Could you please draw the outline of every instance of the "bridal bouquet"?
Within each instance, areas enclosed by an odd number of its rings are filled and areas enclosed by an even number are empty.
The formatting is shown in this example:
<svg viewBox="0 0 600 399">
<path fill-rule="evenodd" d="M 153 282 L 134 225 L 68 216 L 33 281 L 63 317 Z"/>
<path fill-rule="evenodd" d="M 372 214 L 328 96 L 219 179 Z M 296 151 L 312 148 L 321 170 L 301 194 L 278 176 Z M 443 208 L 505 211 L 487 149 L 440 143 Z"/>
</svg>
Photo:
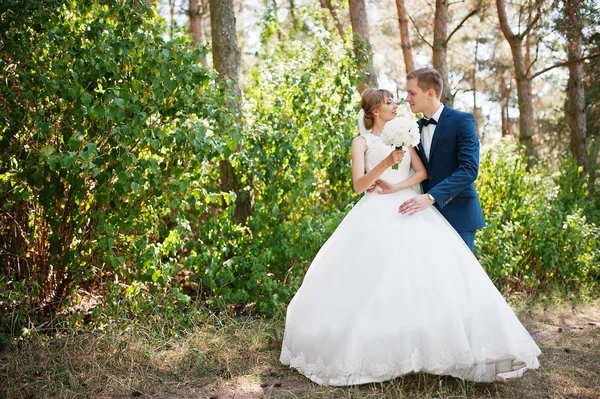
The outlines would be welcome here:
<svg viewBox="0 0 600 399">
<path fill-rule="evenodd" d="M 384 127 L 381 136 L 382 142 L 387 145 L 394 146 L 396 150 L 400 150 L 404 146 L 410 146 L 414 147 L 418 145 L 420 140 L 420 136 L 417 123 L 412 119 L 408 117 L 398 117 L 387 122 Z M 392 166 L 393 169 L 398 170 L 398 164 Z"/>
</svg>

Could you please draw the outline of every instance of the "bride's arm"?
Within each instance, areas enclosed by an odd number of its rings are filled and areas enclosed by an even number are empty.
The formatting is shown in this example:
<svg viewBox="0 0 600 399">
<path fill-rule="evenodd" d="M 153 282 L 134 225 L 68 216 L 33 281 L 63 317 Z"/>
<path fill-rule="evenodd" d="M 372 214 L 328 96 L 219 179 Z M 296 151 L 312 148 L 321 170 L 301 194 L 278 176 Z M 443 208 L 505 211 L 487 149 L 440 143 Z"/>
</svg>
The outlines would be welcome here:
<svg viewBox="0 0 600 399">
<path fill-rule="evenodd" d="M 364 137 L 358 136 L 353 139 L 352 144 L 352 169 L 353 185 L 354 191 L 358 194 L 360 194 L 367 190 L 383 173 L 389 167 L 400 162 L 404 153 L 402 150 L 393 151 L 374 168 L 372 170 L 365 174 L 365 154 L 367 150 L 367 145 Z"/>
<path fill-rule="evenodd" d="M 396 192 L 413 186 L 420 183 L 427 178 L 427 173 L 424 165 L 420 158 L 413 147 L 408 147 L 411 155 L 411 166 L 414 172 L 414 174 L 405 180 L 399 183 L 395 184 L 391 184 L 386 182 L 382 180 L 377 182 L 383 189 L 382 191 L 378 191 L 379 194 L 386 194 Z"/>
</svg>

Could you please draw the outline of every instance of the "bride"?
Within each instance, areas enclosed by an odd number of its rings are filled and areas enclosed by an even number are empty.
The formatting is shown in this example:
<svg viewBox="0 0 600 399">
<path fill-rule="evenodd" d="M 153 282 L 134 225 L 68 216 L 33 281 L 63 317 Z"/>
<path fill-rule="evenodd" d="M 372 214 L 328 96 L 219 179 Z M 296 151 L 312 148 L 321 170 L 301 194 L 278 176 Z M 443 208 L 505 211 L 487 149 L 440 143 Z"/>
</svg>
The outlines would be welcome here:
<svg viewBox="0 0 600 399">
<path fill-rule="evenodd" d="M 352 141 L 353 182 L 356 193 L 367 192 L 348 214 L 318 253 L 307 272 L 302 285 L 289 305 L 280 361 L 294 368 L 317 384 L 341 386 L 385 381 L 411 372 L 423 372 L 482 382 L 499 381 L 513 377 L 520 377 L 525 370 L 540 367 L 537 358 L 541 352 L 459 235 L 436 209 L 431 207 L 410 216 L 398 213 L 398 205 L 418 194 L 411 188 L 426 178 L 425 167 L 414 149 L 393 151 L 381 141 L 380 135 L 386 122 L 396 117 L 397 106 L 392 100 L 392 92 L 380 89 L 366 89 L 361 100 L 365 127 L 370 130 Z M 379 180 L 384 182 L 385 191 L 369 190 Z M 390 167 L 399 163 L 397 171 Z"/>
</svg>

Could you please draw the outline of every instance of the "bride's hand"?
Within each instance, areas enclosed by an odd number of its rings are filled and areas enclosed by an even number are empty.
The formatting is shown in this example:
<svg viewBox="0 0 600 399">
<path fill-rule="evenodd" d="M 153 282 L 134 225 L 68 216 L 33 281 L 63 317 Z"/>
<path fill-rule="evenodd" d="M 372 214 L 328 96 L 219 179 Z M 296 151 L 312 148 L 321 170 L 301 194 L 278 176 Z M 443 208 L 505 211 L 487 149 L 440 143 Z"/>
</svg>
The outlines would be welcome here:
<svg viewBox="0 0 600 399">
<path fill-rule="evenodd" d="M 398 164 L 401 162 L 404 156 L 405 152 L 404 150 L 393 150 L 384 160 L 388 163 L 388 167 Z"/>
<path fill-rule="evenodd" d="M 384 180 L 380 179 L 375 182 L 375 184 L 382 188 L 380 189 L 382 190 L 377 190 L 378 195 L 379 194 L 387 194 L 392 193 L 396 191 L 396 186 Z"/>
<path fill-rule="evenodd" d="M 370 193 L 371 192 L 375 191 L 377 187 L 377 182 L 376 182 L 372 184 L 366 191 Z"/>
</svg>

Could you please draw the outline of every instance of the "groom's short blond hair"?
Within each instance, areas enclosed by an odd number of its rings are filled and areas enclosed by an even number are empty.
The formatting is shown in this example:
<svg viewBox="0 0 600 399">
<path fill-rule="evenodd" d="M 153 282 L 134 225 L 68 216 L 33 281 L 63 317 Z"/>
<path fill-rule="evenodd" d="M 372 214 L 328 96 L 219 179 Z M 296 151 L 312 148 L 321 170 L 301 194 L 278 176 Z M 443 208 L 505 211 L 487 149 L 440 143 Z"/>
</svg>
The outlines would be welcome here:
<svg viewBox="0 0 600 399">
<path fill-rule="evenodd" d="M 441 76 L 435 69 L 431 68 L 421 68 L 412 71 L 406 75 L 406 79 L 409 80 L 413 79 L 417 79 L 417 84 L 420 89 L 426 90 L 433 89 L 436 94 L 438 98 L 440 98 L 443 90 L 443 81 Z"/>
</svg>

